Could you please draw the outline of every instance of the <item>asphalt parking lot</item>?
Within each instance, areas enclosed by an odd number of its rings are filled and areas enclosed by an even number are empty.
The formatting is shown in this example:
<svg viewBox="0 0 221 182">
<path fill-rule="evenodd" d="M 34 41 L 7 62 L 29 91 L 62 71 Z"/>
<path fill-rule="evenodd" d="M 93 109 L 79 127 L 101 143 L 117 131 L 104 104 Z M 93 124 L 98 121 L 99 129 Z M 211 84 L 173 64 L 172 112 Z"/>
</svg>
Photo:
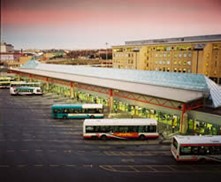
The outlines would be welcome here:
<svg viewBox="0 0 221 182">
<path fill-rule="evenodd" d="M 91 140 L 84 140 L 82 137 L 82 126 L 83 120 L 55 120 L 50 117 L 50 106 L 54 103 L 65 103 L 71 101 L 66 98 L 62 98 L 53 94 L 46 94 L 42 96 L 10 96 L 8 90 L 2 89 L 0 92 L 0 180 L 5 182 L 10 181 L 33 181 L 31 182 L 40 181 L 90 181 L 130 181 L 140 180 L 177 181 L 196 181 L 194 180 L 206 181 L 210 180 L 217 181 L 221 179 L 221 165 L 215 162 L 203 164 L 180 164 L 176 163 L 171 154 L 169 145 L 159 144 L 159 140 L 136 141 L 125 141 L 113 140 L 109 141 Z"/>
</svg>

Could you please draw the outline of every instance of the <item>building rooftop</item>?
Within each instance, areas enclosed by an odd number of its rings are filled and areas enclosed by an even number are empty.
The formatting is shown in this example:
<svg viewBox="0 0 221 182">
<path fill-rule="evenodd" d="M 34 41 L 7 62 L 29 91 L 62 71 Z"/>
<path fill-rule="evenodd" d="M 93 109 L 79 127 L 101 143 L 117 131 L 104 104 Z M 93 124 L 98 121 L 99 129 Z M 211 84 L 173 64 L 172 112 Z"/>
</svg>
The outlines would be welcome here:
<svg viewBox="0 0 221 182">
<path fill-rule="evenodd" d="M 39 62 L 35 60 L 31 60 L 24 65 L 19 69 L 24 71 L 26 70 L 40 74 L 50 74 L 50 76 L 55 77 L 59 74 L 60 78 L 74 81 L 83 82 L 88 84 L 92 83 L 95 85 L 110 88 L 129 91 L 142 94 L 148 94 L 152 96 L 160 97 L 173 100 L 178 100 L 183 102 L 187 102 L 191 100 L 198 99 L 204 97 L 209 97 L 212 101 L 212 107 L 221 107 L 221 88 L 215 83 L 211 80 L 205 76 L 201 74 L 179 73 L 164 72 L 156 71 L 147 71 L 133 70 L 123 69 L 103 68 L 84 66 L 59 65 L 53 64 L 44 64 Z M 92 78 L 94 78 L 94 83 L 92 82 Z M 125 84 L 125 87 L 122 85 Z M 87 79 L 84 77 L 88 77 Z"/>
<path fill-rule="evenodd" d="M 217 41 L 221 41 L 221 34 L 215 34 L 211 35 L 207 35 L 195 36 L 190 36 L 174 38 L 169 38 L 157 39 L 141 40 L 129 41 L 125 41 L 125 45 L 137 45 L 154 44 L 160 44 L 165 43 L 163 44 L 172 43 L 181 43 L 194 42 L 198 43 L 197 42 Z"/>
</svg>

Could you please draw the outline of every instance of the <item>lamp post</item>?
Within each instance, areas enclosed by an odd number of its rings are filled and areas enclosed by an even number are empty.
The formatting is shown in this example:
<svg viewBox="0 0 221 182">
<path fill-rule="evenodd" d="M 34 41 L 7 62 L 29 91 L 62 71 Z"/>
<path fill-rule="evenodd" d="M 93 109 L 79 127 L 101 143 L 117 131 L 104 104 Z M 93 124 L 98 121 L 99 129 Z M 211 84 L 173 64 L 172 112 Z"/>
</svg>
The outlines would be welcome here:
<svg viewBox="0 0 221 182">
<path fill-rule="evenodd" d="M 107 63 L 108 55 L 107 46 L 108 48 L 108 43 L 106 41 L 105 45 L 106 43 L 106 65 Z"/>
</svg>

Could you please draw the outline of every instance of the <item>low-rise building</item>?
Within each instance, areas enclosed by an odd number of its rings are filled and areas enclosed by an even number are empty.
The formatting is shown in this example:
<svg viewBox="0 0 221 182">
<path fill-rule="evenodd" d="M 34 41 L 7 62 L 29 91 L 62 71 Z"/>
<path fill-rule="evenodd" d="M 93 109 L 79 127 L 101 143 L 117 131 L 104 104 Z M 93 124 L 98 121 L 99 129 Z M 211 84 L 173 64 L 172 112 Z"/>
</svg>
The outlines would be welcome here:
<svg viewBox="0 0 221 182">
<path fill-rule="evenodd" d="M 14 52 L 14 46 L 10 44 L 8 44 L 4 42 L 2 43 L 1 41 L 0 48 L 0 52 L 3 53 L 10 53 Z"/>
</svg>

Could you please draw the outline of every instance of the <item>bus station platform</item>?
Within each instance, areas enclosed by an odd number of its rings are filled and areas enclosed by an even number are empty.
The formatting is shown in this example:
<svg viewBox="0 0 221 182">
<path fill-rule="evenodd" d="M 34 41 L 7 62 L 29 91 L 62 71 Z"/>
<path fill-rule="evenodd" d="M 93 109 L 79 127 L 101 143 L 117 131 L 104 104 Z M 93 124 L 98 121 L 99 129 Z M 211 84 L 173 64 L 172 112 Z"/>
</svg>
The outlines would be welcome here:
<svg viewBox="0 0 221 182">
<path fill-rule="evenodd" d="M 214 135 L 221 134 L 221 115 L 214 113 L 204 111 L 203 108 L 210 108 L 213 110 L 219 110 L 221 107 L 221 88 L 214 82 L 205 76 L 200 74 L 182 73 L 175 73 L 155 71 L 127 70 L 125 69 L 101 68 L 85 66 L 58 65 L 41 63 L 36 60 L 31 60 L 19 68 L 10 69 L 11 72 L 17 75 L 18 79 L 23 79 L 42 82 L 42 86 L 45 93 L 49 92 L 56 93 L 57 95 L 65 97 L 78 102 L 87 103 L 98 103 L 102 104 L 107 108 L 109 113 L 125 112 L 134 117 L 138 116 L 155 119 L 164 126 L 164 130 L 170 130 L 184 134 L 188 133 L 195 134 L 209 134 Z"/>
</svg>

